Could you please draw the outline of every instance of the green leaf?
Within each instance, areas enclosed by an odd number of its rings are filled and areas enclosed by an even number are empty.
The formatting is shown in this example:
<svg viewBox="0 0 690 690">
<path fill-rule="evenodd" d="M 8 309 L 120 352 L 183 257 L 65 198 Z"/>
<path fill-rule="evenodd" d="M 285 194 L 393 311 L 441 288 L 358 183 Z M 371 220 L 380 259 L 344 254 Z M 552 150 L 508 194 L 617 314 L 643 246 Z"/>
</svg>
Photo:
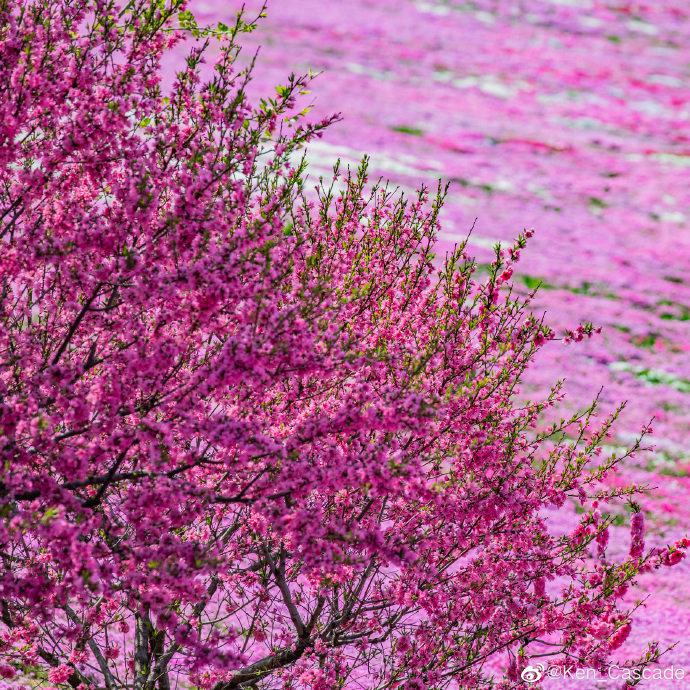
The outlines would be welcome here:
<svg viewBox="0 0 690 690">
<path fill-rule="evenodd" d="M 45 510 L 43 515 L 40 520 L 42 525 L 46 525 L 56 517 L 58 516 L 59 510 L 57 507 L 50 507 Z"/>
</svg>

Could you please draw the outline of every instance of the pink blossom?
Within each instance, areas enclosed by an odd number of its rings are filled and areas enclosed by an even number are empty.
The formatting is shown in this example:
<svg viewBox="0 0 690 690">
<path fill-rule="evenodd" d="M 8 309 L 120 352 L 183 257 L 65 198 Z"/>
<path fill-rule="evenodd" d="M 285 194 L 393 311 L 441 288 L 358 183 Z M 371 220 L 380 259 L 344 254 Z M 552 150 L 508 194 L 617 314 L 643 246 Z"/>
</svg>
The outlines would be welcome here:
<svg viewBox="0 0 690 690">
<path fill-rule="evenodd" d="M 72 675 L 72 670 L 67 664 L 62 664 L 48 671 L 48 680 L 54 683 L 60 684 L 66 682 L 68 678 Z"/>
</svg>

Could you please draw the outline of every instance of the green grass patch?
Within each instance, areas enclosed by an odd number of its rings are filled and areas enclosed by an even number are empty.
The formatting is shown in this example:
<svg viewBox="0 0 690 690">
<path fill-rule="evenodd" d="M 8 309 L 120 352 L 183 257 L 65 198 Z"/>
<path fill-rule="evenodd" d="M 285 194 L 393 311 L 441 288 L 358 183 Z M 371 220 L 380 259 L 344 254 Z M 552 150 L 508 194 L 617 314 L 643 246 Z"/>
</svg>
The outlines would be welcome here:
<svg viewBox="0 0 690 690">
<path fill-rule="evenodd" d="M 665 320 L 690 321 L 690 308 L 686 305 L 668 300 L 664 299 L 657 302 L 657 306 L 666 307 L 668 308 L 659 314 L 659 318 Z"/>
<path fill-rule="evenodd" d="M 660 337 L 660 333 L 649 333 L 644 336 L 637 336 L 632 339 L 632 341 L 636 346 L 648 349 L 652 349 L 655 345 Z"/>
<path fill-rule="evenodd" d="M 619 371 L 632 373 L 635 377 L 649 385 L 664 385 L 674 389 L 682 393 L 690 393 L 690 380 L 679 377 L 662 370 L 632 365 L 627 362 L 619 361 L 611 364 L 610 368 L 615 371 Z"/>
<path fill-rule="evenodd" d="M 588 202 L 590 208 L 597 209 L 603 209 L 608 208 L 609 204 L 601 198 L 597 197 L 589 197 Z"/>
<path fill-rule="evenodd" d="M 544 279 L 539 277 L 525 274 L 521 274 L 519 277 L 523 283 L 529 290 L 542 289 L 553 289 L 556 287 L 549 283 Z"/>
<path fill-rule="evenodd" d="M 423 136 L 424 132 L 421 128 L 405 125 L 400 125 L 390 128 L 396 132 L 414 136 Z"/>
</svg>

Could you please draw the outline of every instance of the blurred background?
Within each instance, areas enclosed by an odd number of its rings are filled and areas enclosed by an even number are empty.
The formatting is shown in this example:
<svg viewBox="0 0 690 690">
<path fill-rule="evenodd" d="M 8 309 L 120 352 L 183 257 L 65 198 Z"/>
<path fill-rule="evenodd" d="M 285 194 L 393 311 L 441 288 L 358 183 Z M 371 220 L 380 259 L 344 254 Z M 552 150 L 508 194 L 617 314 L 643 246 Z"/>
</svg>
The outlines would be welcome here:
<svg viewBox="0 0 690 690">
<path fill-rule="evenodd" d="M 355 165 L 364 153 L 371 154 L 371 170 L 407 190 L 442 179 L 453 183 L 444 212 L 439 252 L 464 238 L 477 219 L 469 246 L 480 262 L 488 261 L 495 241 L 509 242 L 525 227 L 536 231 L 516 271 L 516 281 L 526 292 L 541 285 L 534 306 L 558 332 L 589 319 L 603 330 L 589 342 L 569 345 L 553 341 L 542 351 L 523 392 L 541 391 L 565 376 L 568 410 L 583 407 L 603 388 L 602 401 L 606 410 L 627 399 L 628 404 L 607 451 L 628 445 L 653 417 L 652 451 L 638 455 L 611 479 L 611 484 L 639 482 L 654 488 L 639 501 L 647 512 L 652 539 L 663 543 L 687 533 L 690 522 L 690 8 L 689 0 L 473 0 L 272 0 L 256 31 L 245 39 L 245 59 L 261 46 L 253 88 L 254 95 L 272 95 L 290 72 L 322 71 L 304 105 L 314 101 L 316 116 L 340 112 L 344 118 L 309 148 L 312 175 L 327 174 L 336 158 Z M 683 666 L 690 680 L 690 566 L 686 563 L 645 580 L 630 602 L 654 594 L 639 613 L 626 653 L 638 651 L 651 638 L 665 645 L 680 641 L 661 664 Z M 190 0 L 189 7 L 201 23 L 228 22 L 243 3 L 238 0 Z M 262 2 L 245 2 L 248 14 L 259 10 Z M 629 518 L 621 506 L 621 531 Z"/>
</svg>

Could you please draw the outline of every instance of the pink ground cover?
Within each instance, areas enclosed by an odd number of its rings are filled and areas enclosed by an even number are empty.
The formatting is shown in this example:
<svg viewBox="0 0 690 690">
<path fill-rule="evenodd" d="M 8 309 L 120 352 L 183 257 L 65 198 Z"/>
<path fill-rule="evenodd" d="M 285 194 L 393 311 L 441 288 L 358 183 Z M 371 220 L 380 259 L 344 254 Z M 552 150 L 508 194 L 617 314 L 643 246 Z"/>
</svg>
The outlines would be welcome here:
<svg viewBox="0 0 690 690">
<path fill-rule="evenodd" d="M 587 319 L 602 327 L 601 335 L 582 345 L 549 344 L 533 369 L 525 392 L 543 390 L 561 376 L 566 377 L 567 406 L 584 406 L 602 386 L 604 408 L 629 400 L 612 445 L 626 445 L 653 416 L 652 452 L 638 455 L 612 482 L 639 482 L 655 488 L 641 500 L 655 539 L 663 543 L 687 532 L 690 521 L 690 92 L 690 4 L 685 0 L 638 2 L 610 0 L 273 0 L 257 31 L 246 39 L 247 53 L 262 45 L 253 90 L 269 96 L 291 71 L 323 70 L 311 93 L 317 115 L 340 111 L 344 119 L 310 150 L 312 175 L 326 174 L 336 157 L 354 165 L 364 152 L 372 155 L 372 169 L 407 190 L 440 179 L 452 181 L 438 253 L 464 237 L 477 219 L 469 247 L 483 262 L 495 241 L 510 241 L 525 226 L 537 231 L 521 262 L 517 281 L 527 290 L 542 284 L 534 305 L 558 331 Z M 653 638 L 665 645 L 679 642 L 661 664 L 685 667 L 690 679 L 690 563 L 645 580 L 630 602 L 652 594 L 638 616 L 625 652 L 633 652 Z M 241 1 L 191 0 L 190 8 L 201 22 L 228 20 Z M 690 687 L 688 679 L 682 683 L 654 682 L 653 687 Z M 554 679 L 546 687 L 563 687 L 569 684 Z M 628 531 L 619 530 L 623 549 Z"/>
</svg>

